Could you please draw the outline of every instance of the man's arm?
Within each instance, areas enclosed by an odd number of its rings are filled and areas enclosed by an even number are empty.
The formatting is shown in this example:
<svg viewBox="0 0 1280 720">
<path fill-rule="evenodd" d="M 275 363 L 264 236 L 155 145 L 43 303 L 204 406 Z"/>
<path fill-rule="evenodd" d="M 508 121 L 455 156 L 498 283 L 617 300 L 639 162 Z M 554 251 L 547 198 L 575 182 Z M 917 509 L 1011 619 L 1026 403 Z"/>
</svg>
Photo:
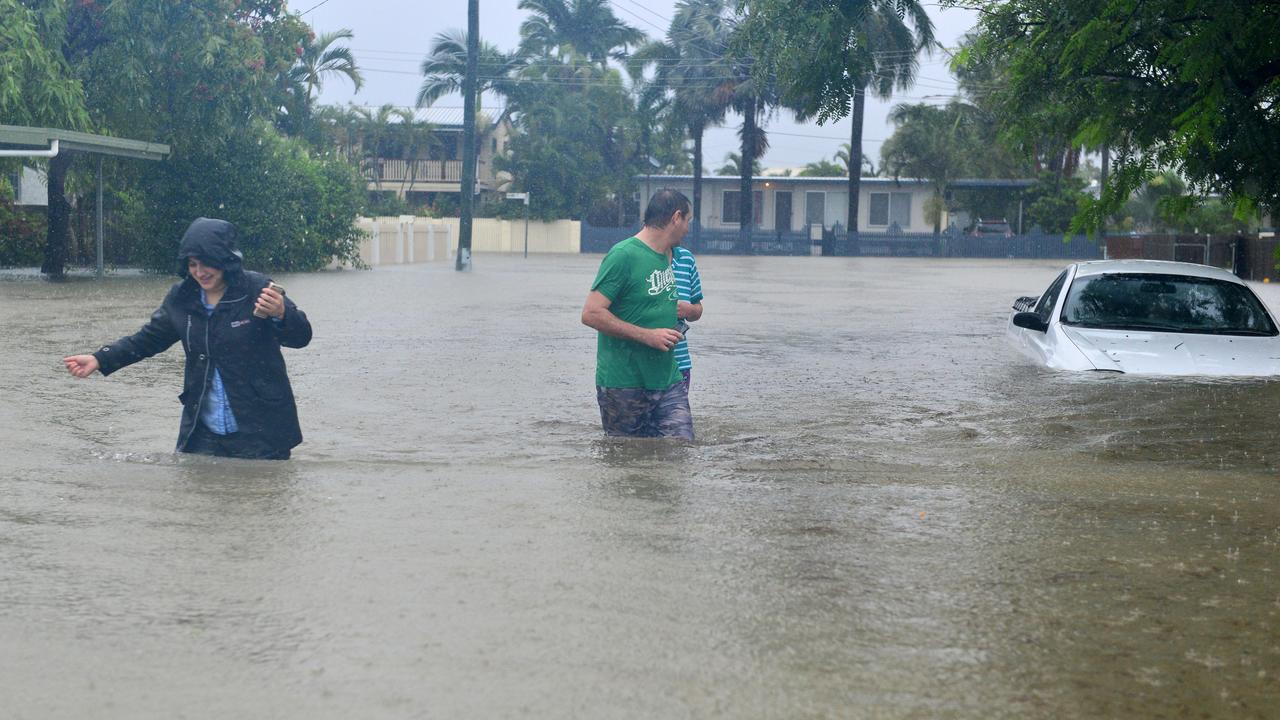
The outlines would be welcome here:
<svg viewBox="0 0 1280 720">
<path fill-rule="evenodd" d="M 607 335 L 639 343 L 661 350 L 668 351 L 684 337 L 672 328 L 644 328 L 621 320 L 610 311 L 611 300 L 598 291 L 594 290 L 588 294 L 582 313 L 582 323 Z"/>
<path fill-rule="evenodd" d="M 697 321 L 702 317 L 703 311 L 702 303 L 703 297 L 700 277 L 695 258 L 692 253 L 685 251 L 680 251 L 679 262 L 681 273 L 687 276 L 685 287 L 678 288 L 683 296 L 677 303 L 677 314 L 679 318 L 691 322 Z"/>
</svg>

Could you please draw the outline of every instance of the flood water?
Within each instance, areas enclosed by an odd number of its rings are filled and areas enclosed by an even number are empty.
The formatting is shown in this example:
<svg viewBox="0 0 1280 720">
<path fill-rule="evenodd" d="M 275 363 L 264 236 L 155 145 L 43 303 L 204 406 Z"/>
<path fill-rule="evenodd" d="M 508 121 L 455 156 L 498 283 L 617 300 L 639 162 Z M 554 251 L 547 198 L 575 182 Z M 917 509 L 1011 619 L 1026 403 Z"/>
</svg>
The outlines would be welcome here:
<svg viewBox="0 0 1280 720">
<path fill-rule="evenodd" d="M 159 302 L 172 278 L 120 277 L 55 284 L 11 278 L 0 286 L 0 715 L 9 718 L 835 718 L 1276 717 L 1280 692 L 1280 382 L 1164 380 L 1054 373 L 1029 365 L 1002 338 L 1012 299 L 1041 292 L 1066 261 L 701 257 L 707 315 L 691 329 L 696 443 L 604 439 L 593 392 L 595 335 L 578 318 L 600 256 L 479 257 L 471 274 L 444 263 L 277 277 L 312 320 L 316 337 L 307 349 L 286 352 L 306 440 L 283 464 L 172 455 L 179 419 L 180 347 L 107 378 L 71 379 L 59 360 L 136 330 Z M 1280 292 L 1256 285 L 1274 311 Z"/>
</svg>

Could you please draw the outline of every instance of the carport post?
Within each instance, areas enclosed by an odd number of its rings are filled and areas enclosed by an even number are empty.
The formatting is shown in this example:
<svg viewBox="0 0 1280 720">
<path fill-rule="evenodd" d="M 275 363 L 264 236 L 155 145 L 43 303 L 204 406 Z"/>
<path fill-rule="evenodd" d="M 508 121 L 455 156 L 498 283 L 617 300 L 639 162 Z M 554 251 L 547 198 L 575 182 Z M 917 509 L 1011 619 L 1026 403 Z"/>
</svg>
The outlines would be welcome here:
<svg viewBox="0 0 1280 720">
<path fill-rule="evenodd" d="M 100 280 L 104 275 L 104 244 L 103 221 L 103 162 L 102 155 L 98 155 L 97 189 L 96 222 L 96 275 Z"/>
</svg>

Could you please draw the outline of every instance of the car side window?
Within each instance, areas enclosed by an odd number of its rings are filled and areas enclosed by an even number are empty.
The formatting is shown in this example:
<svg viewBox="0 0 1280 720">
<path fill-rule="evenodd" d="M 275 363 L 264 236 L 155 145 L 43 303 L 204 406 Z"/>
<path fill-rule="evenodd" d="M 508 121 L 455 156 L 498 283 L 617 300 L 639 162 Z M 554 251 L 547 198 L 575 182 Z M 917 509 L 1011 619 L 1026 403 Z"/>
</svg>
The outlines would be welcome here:
<svg viewBox="0 0 1280 720">
<path fill-rule="evenodd" d="M 1068 274 L 1068 270 L 1064 270 L 1053 282 L 1041 297 L 1033 311 L 1046 321 L 1050 320 L 1050 315 L 1063 288 Z"/>
</svg>

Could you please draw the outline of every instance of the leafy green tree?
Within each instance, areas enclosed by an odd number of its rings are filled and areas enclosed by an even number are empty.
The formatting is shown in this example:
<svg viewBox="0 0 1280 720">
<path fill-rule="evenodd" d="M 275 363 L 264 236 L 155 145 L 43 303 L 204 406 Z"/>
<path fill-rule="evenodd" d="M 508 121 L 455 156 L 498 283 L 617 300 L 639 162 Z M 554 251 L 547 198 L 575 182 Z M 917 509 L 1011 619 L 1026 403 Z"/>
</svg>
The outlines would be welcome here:
<svg viewBox="0 0 1280 720">
<path fill-rule="evenodd" d="M 888 116 L 897 126 L 894 133 L 881 147 L 882 166 L 890 177 L 905 177 L 930 181 L 938 203 L 946 197 L 950 181 L 956 177 L 966 161 L 961 152 L 964 143 L 961 138 L 970 126 L 968 106 L 954 101 L 942 108 L 926 104 L 897 105 Z M 940 234 L 941 227 L 939 212 L 934 219 L 934 234 Z"/>
<path fill-rule="evenodd" d="M 282 136 L 264 119 L 230 138 L 220 147 L 196 148 L 165 163 L 156 163 L 157 171 L 146 176 L 146 188 L 152 200 L 148 227 L 151 240 L 143 245 L 140 259 L 147 267 L 160 271 L 172 271 L 179 237 L 193 218 L 203 216 L 224 218 L 236 224 L 245 235 L 241 242 L 247 267 L 269 271 L 309 271 L 324 268 L 335 258 L 358 264 L 358 245 L 361 235 L 351 220 L 363 209 L 363 183 L 350 164 L 336 157 L 314 159 L 303 141 Z"/>
<path fill-rule="evenodd" d="M 644 97 L 628 92 L 618 71 L 607 66 L 608 59 L 643 41 L 643 34 L 617 19 L 605 0 L 521 0 L 519 7 L 532 13 L 521 26 L 523 66 L 516 70 L 507 105 L 512 114 L 514 130 L 506 157 L 495 159 L 495 168 L 513 174 L 513 188 L 532 192 L 531 214 L 541 217 L 582 217 L 592 208 L 610 200 L 620 212 L 634 188 L 633 176 L 643 171 L 654 144 L 654 119 L 638 114 L 635 101 Z"/>
<path fill-rule="evenodd" d="M 54 0 L 28 3 L 0 0 L 0 121 L 9 124 L 44 126 L 76 130 L 87 130 L 91 122 L 87 111 L 84 84 L 70 58 L 60 51 L 75 42 L 70 20 L 74 12 L 67 3 Z M 64 191 L 65 178 L 71 166 L 72 153 L 64 152 L 49 160 L 47 167 L 49 194 L 46 223 L 44 271 L 54 278 L 63 274 L 71 208 Z"/>
<path fill-rule="evenodd" d="M 538 82 L 529 86 L 537 91 L 522 92 L 514 101 L 514 128 L 506 157 L 495 158 L 495 168 L 513 175 L 513 189 L 532 192 L 531 215 L 540 218 L 582 218 L 589 208 L 611 197 L 627 197 L 634 186 L 633 178 L 641 169 L 635 165 L 630 139 L 639 136 L 632 100 L 617 70 L 605 70 L 584 61 L 565 63 L 555 61 L 533 64 L 525 73 L 537 72 Z"/>
<path fill-rule="evenodd" d="M 817 118 L 819 123 L 851 116 L 851 154 L 848 163 L 848 227 L 856 228 L 861 171 L 863 120 L 867 92 L 887 100 L 895 89 L 907 89 L 913 86 L 918 67 L 917 55 L 934 47 L 933 25 L 920 1 L 906 0 L 739 0 L 739 6 L 751 8 L 742 35 L 760 61 L 755 71 L 757 76 L 776 75 L 782 104 L 795 109 L 799 119 Z"/>
<path fill-rule="evenodd" d="M 1167 170 L 1154 175 L 1139 188 L 1133 192 L 1123 211 L 1127 221 L 1134 229 L 1148 231 L 1164 228 L 1176 222 L 1170 207 L 1171 202 L 1186 195 L 1186 184 L 1176 173 Z"/>
<path fill-rule="evenodd" d="M 84 90 L 89 129 L 165 143 L 173 146 L 173 158 L 220 146 L 258 118 L 270 118 L 285 100 L 280 79 L 288 70 L 308 29 L 298 18 L 285 12 L 283 0 L 191 0 L 180 3 L 51 2 L 43 3 L 42 21 L 48 25 L 64 61 Z M 75 154 L 55 157 L 49 166 L 50 220 L 42 270 L 51 277 L 60 277 L 66 269 L 68 229 L 64 188 Z M 152 167 L 138 169 L 139 177 L 156 170 Z"/>
<path fill-rule="evenodd" d="M 980 24 L 975 44 L 958 58 L 959 64 L 991 63 L 1005 68 L 1006 84 L 992 89 L 992 102 L 1002 109 L 1001 121 L 1009 134 L 1030 143 L 1052 129 L 1067 134 L 1080 146 L 1108 146 L 1115 155 L 1114 168 L 1098 202 L 1085 202 L 1075 225 L 1092 230 L 1121 208 L 1134 190 L 1163 168 L 1175 169 L 1198 193 L 1219 192 L 1243 212 L 1258 206 L 1276 208 L 1280 201 L 1280 118 L 1274 110 L 1280 91 L 1280 46 L 1274 40 L 1274 28 L 1280 25 L 1280 5 L 1249 0 L 1081 0 L 1069 4 L 1051 0 L 979 0 Z"/>
<path fill-rule="evenodd" d="M 83 85 L 69 62 L 58 50 L 67 40 L 67 4 L 56 0 L 40 2 L 21 2 L 17 0 L 0 0 L 0 121 L 6 124 L 44 126 L 75 130 L 85 130 L 89 124 Z"/>
<path fill-rule="evenodd" d="M 1059 173 L 1052 170 L 1043 170 L 1035 183 L 1023 193 L 1023 201 L 1025 209 L 1025 222 L 1031 226 L 1037 226 L 1048 233 L 1068 233 L 1071 228 L 1071 222 L 1081 203 L 1087 197 L 1083 192 L 1085 184 L 1084 180 L 1075 176 L 1064 177 Z"/>
</svg>

